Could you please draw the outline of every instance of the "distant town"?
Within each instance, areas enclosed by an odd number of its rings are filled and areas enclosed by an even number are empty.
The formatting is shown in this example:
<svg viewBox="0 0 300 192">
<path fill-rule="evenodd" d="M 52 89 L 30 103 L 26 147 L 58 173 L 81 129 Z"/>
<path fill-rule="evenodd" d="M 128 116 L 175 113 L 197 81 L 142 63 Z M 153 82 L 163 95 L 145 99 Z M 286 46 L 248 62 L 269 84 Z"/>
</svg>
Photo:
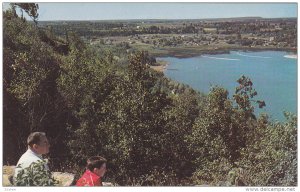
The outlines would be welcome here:
<svg viewBox="0 0 300 192">
<path fill-rule="evenodd" d="M 148 50 L 150 54 L 157 56 L 168 55 L 179 56 L 192 56 L 201 53 L 221 53 L 225 51 L 237 49 L 262 50 L 262 49 L 269 50 L 283 50 L 296 51 L 297 43 L 297 18 L 283 18 L 269 19 L 257 17 L 244 17 L 240 18 L 217 19 L 185 20 L 123 20 L 101 21 L 40 21 L 38 25 L 64 38 L 69 31 L 73 31 L 83 39 L 87 43 L 95 46 L 100 45 L 104 46 L 115 45 L 123 45 L 128 51 L 132 48 Z"/>
</svg>

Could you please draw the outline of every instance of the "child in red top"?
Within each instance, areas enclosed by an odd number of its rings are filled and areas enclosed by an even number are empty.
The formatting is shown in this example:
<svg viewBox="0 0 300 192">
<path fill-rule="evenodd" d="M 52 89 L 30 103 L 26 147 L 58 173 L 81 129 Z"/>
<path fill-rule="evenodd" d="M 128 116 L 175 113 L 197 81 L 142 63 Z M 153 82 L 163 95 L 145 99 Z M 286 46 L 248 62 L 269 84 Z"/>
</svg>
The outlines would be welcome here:
<svg viewBox="0 0 300 192">
<path fill-rule="evenodd" d="M 106 159 L 100 156 L 95 156 L 90 158 L 89 158 L 87 162 L 87 169 L 80 179 L 77 181 L 76 186 L 102 186 L 101 177 L 103 177 L 106 171 Z"/>
</svg>

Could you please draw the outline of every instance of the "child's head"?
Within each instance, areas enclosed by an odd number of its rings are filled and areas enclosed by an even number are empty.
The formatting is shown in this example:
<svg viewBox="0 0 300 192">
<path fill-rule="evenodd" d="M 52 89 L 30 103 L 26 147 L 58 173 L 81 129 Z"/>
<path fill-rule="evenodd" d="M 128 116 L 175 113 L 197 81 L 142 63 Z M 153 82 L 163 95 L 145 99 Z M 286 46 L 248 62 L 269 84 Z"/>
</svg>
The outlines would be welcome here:
<svg viewBox="0 0 300 192">
<path fill-rule="evenodd" d="M 94 157 L 90 157 L 87 161 L 87 169 L 88 169 L 94 173 L 101 177 L 103 177 L 106 171 L 106 164 L 107 160 L 104 158 L 100 156 L 92 156 Z"/>
</svg>

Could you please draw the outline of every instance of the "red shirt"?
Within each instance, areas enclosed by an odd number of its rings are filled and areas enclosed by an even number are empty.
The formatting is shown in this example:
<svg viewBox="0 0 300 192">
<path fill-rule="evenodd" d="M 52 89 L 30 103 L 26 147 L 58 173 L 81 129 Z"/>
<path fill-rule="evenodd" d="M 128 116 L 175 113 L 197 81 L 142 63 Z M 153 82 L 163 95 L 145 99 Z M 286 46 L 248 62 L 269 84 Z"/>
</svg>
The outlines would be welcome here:
<svg viewBox="0 0 300 192">
<path fill-rule="evenodd" d="M 89 170 L 86 170 L 85 172 L 79 180 L 77 181 L 76 186 L 102 186 L 101 177 L 97 175 Z"/>
</svg>

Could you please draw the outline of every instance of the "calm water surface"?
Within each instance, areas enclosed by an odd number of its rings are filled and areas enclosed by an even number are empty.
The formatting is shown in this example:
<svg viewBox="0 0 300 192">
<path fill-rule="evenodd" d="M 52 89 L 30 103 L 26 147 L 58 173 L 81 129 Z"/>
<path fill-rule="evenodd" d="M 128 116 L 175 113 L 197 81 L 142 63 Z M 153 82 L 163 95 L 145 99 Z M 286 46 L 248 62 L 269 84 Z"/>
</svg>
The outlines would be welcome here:
<svg viewBox="0 0 300 192">
<path fill-rule="evenodd" d="M 276 51 L 249 52 L 233 51 L 229 54 L 207 55 L 189 58 L 178 58 L 170 57 L 158 58 L 169 62 L 170 63 L 164 73 L 168 77 L 172 79 L 189 85 L 200 92 L 208 93 L 211 86 L 216 85 L 226 88 L 229 92 L 231 98 L 237 84 L 236 80 L 243 74 L 251 79 L 254 87 L 258 93 L 257 99 L 264 100 L 267 106 L 263 109 L 256 110 L 257 114 L 264 112 L 268 113 L 272 119 L 276 119 L 281 121 L 285 120 L 283 113 L 283 111 L 287 111 L 297 113 L 297 59 L 287 58 L 283 56 L 290 54 L 286 52 Z"/>
</svg>

